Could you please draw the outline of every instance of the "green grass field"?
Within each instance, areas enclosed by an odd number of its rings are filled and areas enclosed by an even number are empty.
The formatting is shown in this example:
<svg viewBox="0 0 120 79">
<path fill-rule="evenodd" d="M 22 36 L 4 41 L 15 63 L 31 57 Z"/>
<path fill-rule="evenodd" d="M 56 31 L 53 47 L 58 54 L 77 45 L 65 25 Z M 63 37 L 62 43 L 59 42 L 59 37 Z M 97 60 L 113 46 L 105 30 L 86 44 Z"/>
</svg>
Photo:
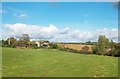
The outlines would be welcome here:
<svg viewBox="0 0 120 79">
<path fill-rule="evenodd" d="M 105 56 L 90 55 L 78 54 L 62 51 L 58 50 L 48 49 L 23 49 L 7 48 L 3 48 L 2 56 L 3 60 L 3 77 L 69 77 L 93 77 L 97 76 L 101 77 L 105 76 L 106 77 L 116 77 L 118 73 L 118 58 Z"/>
<path fill-rule="evenodd" d="M 0 46 L 0 79 L 2 76 L 2 48 Z"/>
</svg>

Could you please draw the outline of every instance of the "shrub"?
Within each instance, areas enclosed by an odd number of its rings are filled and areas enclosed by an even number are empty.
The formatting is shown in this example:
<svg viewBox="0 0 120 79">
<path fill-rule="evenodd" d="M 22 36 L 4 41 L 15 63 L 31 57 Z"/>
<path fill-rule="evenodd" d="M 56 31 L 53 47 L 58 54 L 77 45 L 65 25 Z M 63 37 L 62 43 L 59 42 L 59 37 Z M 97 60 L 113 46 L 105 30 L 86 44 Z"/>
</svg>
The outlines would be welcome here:
<svg viewBox="0 0 120 79">
<path fill-rule="evenodd" d="M 107 55 L 110 56 L 120 57 L 120 50 L 114 49 L 110 51 L 109 51 Z"/>
<path fill-rule="evenodd" d="M 102 48 L 104 49 L 99 49 L 97 53 L 95 54 L 102 55 L 106 55 L 107 53 L 106 49 Z"/>
<path fill-rule="evenodd" d="M 81 51 L 82 54 L 90 54 L 89 49 L 89 47 L 88 46 L 84 46 Z"/>
<path fill-rule="evenodd" d="M 93 54 L 97 54 L 98 50 L 98 48 L 96 44 L 95 47 L 94 45 L 92 49 L 93 51 L 92 50 Z"/>
<path fill-rule="evenodd" d="M 54 49 L 58 49 L 58 45 L 55 43 L 51 43 L 50 47 L 51 46 L 50 48 Z"/>
<path fill-rule="evenodd" d="M 31 46 L 35 49 L 37 49 L 39 47 L 35 44 L 34 44 Z"/>
<path fill-rule="evenodd" d="M 112 50 L 108 51 L 106 55 L 111 56 L 120 57 L 120 44 L 114 44 L 114 46 L 110 49 Z"/>
</svg>

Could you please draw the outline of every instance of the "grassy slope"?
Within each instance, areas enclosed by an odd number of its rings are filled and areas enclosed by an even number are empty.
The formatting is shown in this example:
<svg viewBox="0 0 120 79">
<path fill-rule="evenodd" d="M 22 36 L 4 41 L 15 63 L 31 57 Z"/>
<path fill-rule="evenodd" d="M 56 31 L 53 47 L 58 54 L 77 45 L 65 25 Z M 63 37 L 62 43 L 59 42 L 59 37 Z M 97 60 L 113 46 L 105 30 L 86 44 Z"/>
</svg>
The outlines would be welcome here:
<svg viewBox="0 0 120 79">
<path fill-rule="evenodd" d="M 72 76 L 88 77 L 95 76 L 117 76 L 117 67 L 118 65 L 117 60 L 118 58 L 103 56 L 89 55 L 77 54 L 61 51 L 57 50 L 45 49 L 19 49 L 3 48 L 3 76 L 13 76 L 17 77 L 22 76 L 26 77 L 29 76 L 43 76 L 41 77 L 46 76 L 48 77 L 53 76 Z"/>
</svg>

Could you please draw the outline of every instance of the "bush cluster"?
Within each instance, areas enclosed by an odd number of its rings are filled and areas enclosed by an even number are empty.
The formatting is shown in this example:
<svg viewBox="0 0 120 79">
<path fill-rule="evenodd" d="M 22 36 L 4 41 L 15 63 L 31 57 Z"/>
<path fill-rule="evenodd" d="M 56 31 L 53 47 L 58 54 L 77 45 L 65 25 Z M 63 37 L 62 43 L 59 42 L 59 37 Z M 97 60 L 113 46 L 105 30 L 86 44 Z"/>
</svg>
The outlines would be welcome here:
<svg viewBox="0 0 120 79">
<path fill-rule="evenodd" d="M 50 46 L 51 49 L 58 49 L 58 45 L 55 43 L 51 43 Z"/>
<path fill-rule="evenodd" d="M 67 48 L 63 47 L 65 48 L 59 48 L 59 50 L 71 52 L 75 53 L 84 54 L 89 54 L 93 53 L 89 51 L 89 47 L 87 46 L 85 46 L 81 49 L 83 50 L 76 50 L 71 48 L 65 47 Z"/>
</svg>

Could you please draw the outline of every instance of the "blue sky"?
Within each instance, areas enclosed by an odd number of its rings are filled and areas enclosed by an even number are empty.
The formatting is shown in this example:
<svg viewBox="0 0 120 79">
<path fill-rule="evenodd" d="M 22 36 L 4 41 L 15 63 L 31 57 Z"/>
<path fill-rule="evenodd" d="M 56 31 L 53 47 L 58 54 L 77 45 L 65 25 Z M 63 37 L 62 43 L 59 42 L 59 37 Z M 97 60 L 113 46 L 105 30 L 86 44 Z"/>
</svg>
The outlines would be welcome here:
<svg viewBox="0 0 120 79">
<path fill-rule="evenodd" d="M 113 4 L 110 2 L 54 2 L 56 3 L 50 2 L 15 2 L 3 2 L 2 5 L 2 18 L 3 30 L 8 31 L 6 30 L 12 30 L 9 28 L 8 29 L 9 25 L 22 24 L 19 26 L 21 27 L 22 25 L 23 24 L 29 27 L 30 25 L 30 27 L 34 25 L 35 29 L 37 27 L 44 27 L 41 29 L 48 28 L 53 30 L 53 28 L 59 30 L 60 33 L 63 30 L 70 32 L 70 31 L 74 33 L 76 31 L 81 34 L 87 33 L 88 32 L 92 33 L 96 31 L 98 32 L 99 30 L 102 31 L 107 30 L 111 31 L 118 28 L 118 13 L 117 9 L 113 8 Z M 61 36 L 64 36 L 62 37 L 65 41 L 65 37 L 70 38 L 72 34 L 73 33 L 69 33 L 65 32 L 68 33 Z M 61 38 L 58 39 L 53 33 L 51 40 L 60 40 Z M 6 24 L 9 24 L 8 27 L 6 29 Z M 12 33 L 11 35 L 16 35 Z M 108 37 L 110 36 L 107 33 Z M 57 30 L 58 35 L 57 36 L 59 35 L 59 34 Z M 12 29 L 13 30 L 17 31 L 14 29 Z M 31 30 L 26 29 L 29 31 Z M 31 34 L 33 33 L 28 32 Z M 76 41 L 78 41 L 77 40 L 73 39 Z M 76 38 L 78 39 L 80 37 Z M 79 36 L 81 36 L 80 34 Z M 31 38 L 33 38 L 32 36 Z M 41 30 L 40 31 L 41 33 Z"/>
</svg>

